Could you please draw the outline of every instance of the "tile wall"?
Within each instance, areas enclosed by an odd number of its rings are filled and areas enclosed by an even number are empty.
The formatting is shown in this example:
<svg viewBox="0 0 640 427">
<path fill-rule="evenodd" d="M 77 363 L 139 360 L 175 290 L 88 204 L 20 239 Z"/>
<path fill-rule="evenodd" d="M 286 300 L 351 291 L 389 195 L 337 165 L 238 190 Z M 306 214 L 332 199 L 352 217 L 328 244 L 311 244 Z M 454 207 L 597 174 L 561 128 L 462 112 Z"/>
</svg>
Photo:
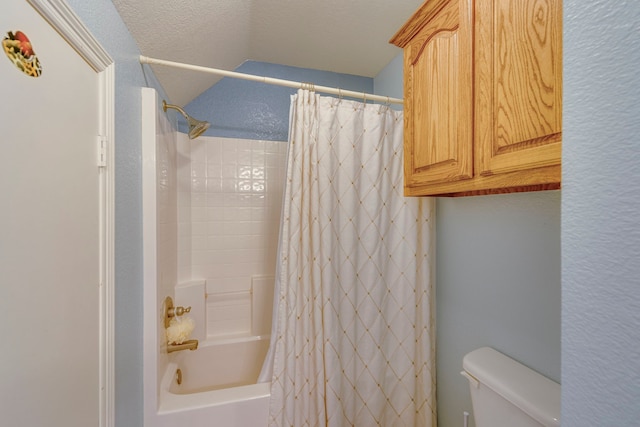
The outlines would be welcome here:
<svg viewBox="0 0 640 427">
<path fill-rule="evenodd" d="M 181 140 L 178 145 L 178 274 L 180 281 L 206 279 L 206 334 L 208 338 L 254 334 L 260 334 L 269 331 L 277 246 L 286 162 L 287 142 L 205 137 L 193 141 Z"/>
<path fill-rule="evenodd" d="M 177 280 L 177 284 L 185 283 L 192 280 L 191 262 L 192 258 L 191 253 L 191 161 L 191 149 L 192 143 L 186 134 L 180 132 L 176 132 L 177 138 L 177 154 L 176 158 L 177 176 Z"/>
</svg>

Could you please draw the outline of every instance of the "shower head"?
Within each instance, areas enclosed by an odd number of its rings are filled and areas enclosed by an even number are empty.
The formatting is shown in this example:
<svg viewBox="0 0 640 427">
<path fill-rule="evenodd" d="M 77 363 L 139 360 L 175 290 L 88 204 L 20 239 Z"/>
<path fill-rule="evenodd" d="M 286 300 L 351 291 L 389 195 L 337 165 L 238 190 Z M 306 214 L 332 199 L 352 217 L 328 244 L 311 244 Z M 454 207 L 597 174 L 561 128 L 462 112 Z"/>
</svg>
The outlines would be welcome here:
<svg viewBox="0 0 640 427">
<path fill-rule="evenodd" d="M 210 124 L 209 122 L 195 119 L 190 116 L 181 108 L 175 105 L 168 104 L 163 99 L 163 110 L 166 112 L 168 108 L 174 109 L 178 111 L 186 118 L 189 128 L 188 135 L 190 139 L 195 139 L 203 133 L 209 128 Z"/>
</svg>

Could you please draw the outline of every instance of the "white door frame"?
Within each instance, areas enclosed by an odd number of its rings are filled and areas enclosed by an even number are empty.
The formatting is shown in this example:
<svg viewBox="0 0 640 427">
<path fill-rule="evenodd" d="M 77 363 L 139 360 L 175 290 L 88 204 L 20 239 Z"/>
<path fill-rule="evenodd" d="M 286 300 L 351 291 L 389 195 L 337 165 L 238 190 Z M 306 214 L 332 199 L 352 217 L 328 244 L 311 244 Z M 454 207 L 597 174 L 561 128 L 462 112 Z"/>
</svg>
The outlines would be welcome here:
<svg viewBox="0 0 640 427">
<path fill-rule="evenodd" d="M 96 164 L 99 168 L 100 192 L 100 247 L 99 338 L 99 384 L 100 388 L 99 419 L 99 427 L 113 427 L 114 423 L 114 269 L 114 186 L 115 98 L 115 63 L 64 0 L 27 0 L 44 18 L 79 54 L 96 72 L 99 78 L 99 134 L 96 144 L 97 149 Z"/>
</svg>

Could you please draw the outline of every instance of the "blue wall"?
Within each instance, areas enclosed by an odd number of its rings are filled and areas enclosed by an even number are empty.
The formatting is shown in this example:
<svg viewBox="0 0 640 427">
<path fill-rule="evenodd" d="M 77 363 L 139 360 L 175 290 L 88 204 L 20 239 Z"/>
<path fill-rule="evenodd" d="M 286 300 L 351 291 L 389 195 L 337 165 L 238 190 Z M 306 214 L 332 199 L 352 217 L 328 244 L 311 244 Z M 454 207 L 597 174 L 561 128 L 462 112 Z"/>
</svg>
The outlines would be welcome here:
<svg viewBox="0 0 640 427">
<path fill-rule="evenodd" d="M 374 79 L 374 93 L 386 96 L 400 98 L 404 98 L 403 83 L 403 57 L 402 53 L 399 53 L 391 62 L 384 67 Z M 394 104 L 391 108 L 401 110 L 403 106 Z"/>
<path fill-rule="evenodd" d="M 613 2 L 602 0 L 564 0 L 564 116 L 562 234 L 563 315 L 562 328 L 562 402 L 564 427 L 640 426 L 640 72 L 640 1 Z"/>
<path fill-rule="evenodd" d="M 456 427 L 462 425 L 463 411 L 472 412 L 468 383 L 460 374 L 463 355 L 479 347 L 490 346 L 555 380 L 560 382 L 561 340 L 560 191 L 454 198 L 438 198 L 436 202 L 436 283 L 437 379 L 438 419 L 439 427 Z M 402 96 L 402 53 L 374 78 L 375 92 L 389 92 L 390 96 Z"/>
<path fill-rule="evenodd" d="M 237 138 L 286 141 L 288 134 L 290 97 L 297 89 L 225 77 L 187 105 L 184 110 L 197 119 L 210 121 L 211 127 L 204 135 Z M 311 82 L 318 85 L 369 93 L 373 92 L 373 82 L 371 78 L 253 61 L 247 61 L 233 71 L 249 74 L 300 82 Z M 187 125 L 179 121 L 182 132 Z"/>
<path fill-rule="evenodd" d="M 436 242 L 437 382 L 439 427 L 453 427 L 461 425 L 463 411 L 472 412 L 468 382 L 460 374 L 464 355 L 474 349 L 484 346 L 493 347 L 559 383 L 561 360 L 561 254 L 560 226 L 561 192 L 553 191 L 447 199 L 439 198 L 436 204 Z"/>
</svg>

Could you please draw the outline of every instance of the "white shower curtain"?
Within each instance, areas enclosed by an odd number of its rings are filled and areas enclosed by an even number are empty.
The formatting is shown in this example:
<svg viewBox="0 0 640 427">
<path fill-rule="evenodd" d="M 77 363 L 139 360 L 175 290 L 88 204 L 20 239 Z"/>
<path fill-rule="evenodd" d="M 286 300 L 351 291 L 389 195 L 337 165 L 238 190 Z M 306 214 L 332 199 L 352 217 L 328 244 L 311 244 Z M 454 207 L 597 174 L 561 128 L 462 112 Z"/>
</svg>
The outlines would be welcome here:
<svg viewBox="0 0 640 427">
<path fill-rule="evenodd" d="M 271 379 L 270 426 L 427 426 L 435 426 L 435 348 L 433 267 L 433 202 L 429 199 L 402 197 L 402 113 L 383 106 L 319 96 L 312 92 L 300 90 L 292 98 L 288 165 L 277 267 L 274 322 L 270 360 L 262 375 Z"/>
</svg>

